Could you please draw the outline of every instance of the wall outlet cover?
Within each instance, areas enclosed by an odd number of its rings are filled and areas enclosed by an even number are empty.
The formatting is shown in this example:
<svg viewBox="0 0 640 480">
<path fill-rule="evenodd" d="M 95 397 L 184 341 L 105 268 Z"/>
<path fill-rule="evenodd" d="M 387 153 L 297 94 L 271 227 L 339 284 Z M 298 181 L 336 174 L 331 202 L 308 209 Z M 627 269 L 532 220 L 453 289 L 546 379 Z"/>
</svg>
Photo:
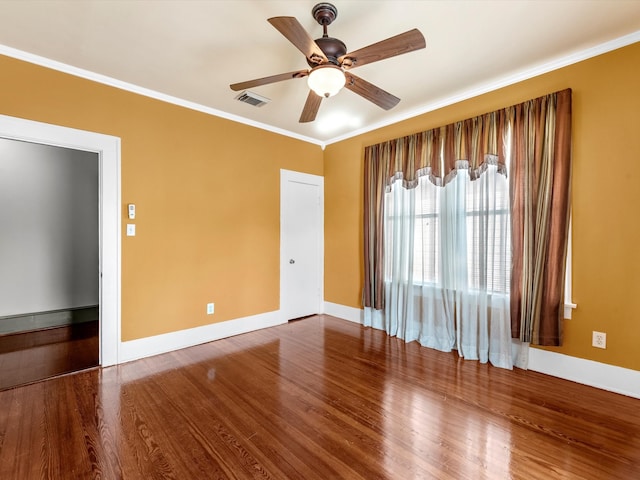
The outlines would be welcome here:
<svg viewBox="0 0 640 480">
<path fill-rule="evenodd" d="M 606 349 L 606 333 L 594 331 L 592 333 L 592 346 L 598 348 Z"/>
</svg>

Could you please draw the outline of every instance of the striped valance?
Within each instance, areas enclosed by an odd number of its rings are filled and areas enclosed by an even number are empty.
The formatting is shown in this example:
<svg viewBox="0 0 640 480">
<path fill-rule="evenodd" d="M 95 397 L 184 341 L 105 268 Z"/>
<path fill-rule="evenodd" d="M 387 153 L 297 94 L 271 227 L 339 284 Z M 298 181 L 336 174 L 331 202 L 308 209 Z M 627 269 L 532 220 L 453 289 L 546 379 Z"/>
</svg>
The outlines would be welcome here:
<svg viewBox="0 0 640 480">
<path fill-rule="evenodd" d="M 394 180 L 401 178 L 405 188 L 414 188 L 418 182 L 418 177 L 428 175 L 433 184 L 444 185 L 457 168 L 468 168 L 471 179 L 476 179 L 489 164 L 496 164 L 501 173 L 506 174 L 504 149 L 506 140 L 504 137 L 505 127 L 513 117 L 514 106 L 505 109 L 489 113 L 436 128 L 369 146 L 365 148 L 365 158 L 379 164 L 384 170 L 385 183 L 388 187 Z"/>
</svg>

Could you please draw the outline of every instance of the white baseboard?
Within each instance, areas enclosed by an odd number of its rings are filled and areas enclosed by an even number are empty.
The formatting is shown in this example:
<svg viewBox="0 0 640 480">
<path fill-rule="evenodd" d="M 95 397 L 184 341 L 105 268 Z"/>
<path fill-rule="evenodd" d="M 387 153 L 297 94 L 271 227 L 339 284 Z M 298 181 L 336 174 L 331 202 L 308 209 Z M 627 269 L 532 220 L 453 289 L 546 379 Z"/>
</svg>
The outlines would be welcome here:
<svg viewBox="0 0 640 480">
<path fill-rule="evenodd" d="M 640 399 L 640 371 L 633 370 L 570 356 L 536 348 L 528 348 L 528 369 L 534 371 L 582 384 Z M 363 313 L 362 309 L 336 304 L 324 301 L 325 313 L 342 319 L 362 324 Z"/>
<path fill-rule="evenodd" d="M 350 321 L 361 324 L 363 323 L 364 310 L 360 309 L 324 301 L 324 313 L 328 315 L 334 316 L 338 318 Z"/>
<path fill-rule="evenodd" d="M 194 328 L 123 342 L 119 344 L 118 363 L 122 363 L 205 343 L 216 340 L 286 323 L 281 318 L 280 311 L 274 311 L 228 321 L 221 322 Z"/>
<path fill-rule="evenodd" d="M 617 393 L 640 399 L 640 371 L 633 370 L 549 351 L 536 348 L 529 348 L 529 369 L 538 372 Z"/>
</svg>

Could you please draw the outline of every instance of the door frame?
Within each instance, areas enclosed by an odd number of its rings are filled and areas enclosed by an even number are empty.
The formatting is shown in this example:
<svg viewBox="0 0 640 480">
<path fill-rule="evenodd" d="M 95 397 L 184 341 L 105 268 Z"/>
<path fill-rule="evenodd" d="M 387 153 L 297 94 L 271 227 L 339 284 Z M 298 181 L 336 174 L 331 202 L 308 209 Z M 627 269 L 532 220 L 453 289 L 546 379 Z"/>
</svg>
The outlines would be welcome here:
<svg viewBox="0 0 640 480">
<path fill-rule="evenodd" d="M 287 189 L 287 182 L 296 182 L 308 184 L 319 187 L 320 199 L 320 203 L 318 223 L 318 250 L 317 254 L 318 258 L 318 282 L 319 286 L 318 313 L 323 313 L 324 299 L 324 177 L 316 175 L 289 170 L 281 169 L 280 172 L 280 301 L 279 299 L 280 312 L 283 322 L 288 321 L 285 317 L 283 305 L 283 293 L 285 288 L 284 281 L 284 270 L 287 259 L 284 250 L 283 232 L 284 202 L 283 203 L 284 196 L 283 192 Z"/>
<path fill-rule="evenodd" d="M 100 285 L 99 298 L 100 309 L 99 350 L 99 362 L 102 367 L 118 364 L 121 333 L 121 211 L 120 188 L 120 138 L 112 136 L 7 116 L 0 114 L 0 137 L 8 139 L 61 147 L 97 153 L 99 161 L 99 264 Z"/>
</svg>

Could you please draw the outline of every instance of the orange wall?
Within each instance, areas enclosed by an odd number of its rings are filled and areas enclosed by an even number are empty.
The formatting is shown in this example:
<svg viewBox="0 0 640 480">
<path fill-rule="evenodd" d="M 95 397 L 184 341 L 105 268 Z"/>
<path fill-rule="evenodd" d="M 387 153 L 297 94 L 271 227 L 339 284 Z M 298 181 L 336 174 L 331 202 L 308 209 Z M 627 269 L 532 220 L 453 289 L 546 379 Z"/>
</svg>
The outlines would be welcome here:
<svg viewBox="0 0 640 480">
<path fill-rule="evenodd" d="M 7 115 L 121 137 L 123 226 L 122 249 L 122 341 L 130 340 L 236 318 L 279 310 L 279 185 L 281 168 L 323 175 L 323 152 L 318 146 L 106 86 L 0 55 L 2 86 L 0 90 L 0 113 Z M 126 203 L 136 203 L 136 237 L 124 237 Z M 215 316 L 206 316 L 206 302 L 216 303 Z"/>
<path fill-rule="evenodd" d="M 550 349 L 564 354 L 633 369 L 640 370 L 640 224 L 635 210 L 640 206 L 640 141 L 640 43 L 632 45 L 445 108 L 328 146 L 324 156 L 325 194 L 325 299 L 330 302 L 360 308 L 363 281 L 362 242 L 363 150 L 365 146 L 471 117 L 569 87 L 573 89 L 573 301 L 578 304 L 572 319 L 564 322 L 565 338 L 563 347 Z M 607 350 L 590 347 L 592 330 L 607 332 Z"/>
</svg>

